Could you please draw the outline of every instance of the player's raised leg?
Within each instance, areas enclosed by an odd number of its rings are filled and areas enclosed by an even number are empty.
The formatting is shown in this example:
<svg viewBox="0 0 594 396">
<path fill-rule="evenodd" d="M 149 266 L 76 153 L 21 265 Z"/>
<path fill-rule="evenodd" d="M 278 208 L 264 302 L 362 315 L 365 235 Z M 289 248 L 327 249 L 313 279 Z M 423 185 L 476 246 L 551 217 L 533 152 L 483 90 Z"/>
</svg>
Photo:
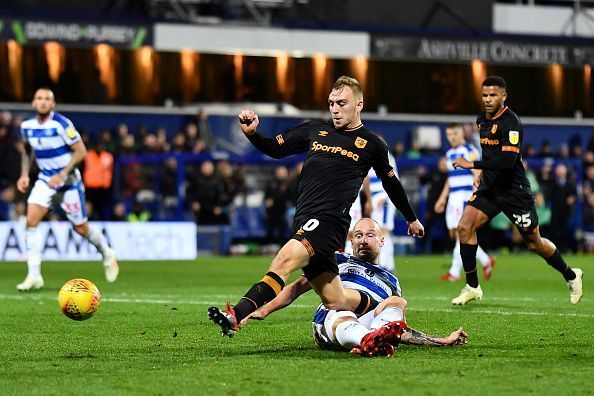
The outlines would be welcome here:
<svg viewBox="0 0 594 396">
<path fill-rule="evenodd" d="M 570 303 L 577 304 L 580 300 L 583 294 L 582 277 L 583 279 L 583 271 L 578 268 L 571 268 L 565 261 L 556 247 L 553 242 L 548 239 L 540 237 L 538 226 L 530 232 L 526 233 L 522 232 L 522 235 L 529 249 L 540 256 L 553 268 L 562 274 L 569 288 L 570 294 Z"/>
<path fill-rule="evenodd" d="M 16 286 L 18 291 L 27 291 L 39 289 L 44 286 L 44 281 L 41 274 L 42 248 L 43 243 L 41 234 L 38 228 L 38 225 L 48 212 L 49 208 L 33 203 L 29 203 L 27 207 L 26 233 L 25 237 L 26 241 L 27 261 L 28 272 L 24 281 Z M 33 191 L 30 196 L 35 196 Z"/>
<path fill-rule="evenodd" d="M 483 293 L 478 281 L 476 262 L 476 254 L 478 245 L 476 233 L 478 229 L 489 221 L 489 217 L 482 211 L 468 204 L 465 208 L 457 229 L 460 242 L 460 252 L 465 273 L 466 279 L 466 285 L 462 290 L 460 295 L 452 300 L 452 304 L 457 305 L 463 305 L 470 301 L 482 299 Z"/>
<path fill-rule="evenodd" d="M 61 207 L 64 211 L 68 219 L 73 225 L 74 230 L 96 248 L 102 257 L 106 280 L 111 283 L 115 282 L 119 274 L 119 268 L 115 252 L 108 244 L 103 234 L 98 230 L 90 225 L 87 218 L 84 189 L 82 182 L 73 186 L 62 193 L 61 202 Z"/>
</svg>

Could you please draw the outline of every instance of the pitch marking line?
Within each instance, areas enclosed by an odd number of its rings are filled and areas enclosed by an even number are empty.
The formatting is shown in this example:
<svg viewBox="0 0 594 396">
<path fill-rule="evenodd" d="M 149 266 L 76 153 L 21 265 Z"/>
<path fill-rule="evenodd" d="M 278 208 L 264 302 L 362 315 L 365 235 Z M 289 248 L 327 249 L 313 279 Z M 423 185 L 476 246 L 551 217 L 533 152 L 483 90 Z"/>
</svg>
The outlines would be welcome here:
<svg viewBox="0 0 594 396">
<path fill-rule="evenodd" d="M 418 312 L 441 313 L 472 313 L 492 315 L 504 315 L 509 316 L 511 315 L 573 317 L 584 318 L 594 318 L 594 314 L 578 313 L 567 313 L 531 311 L 509 311 L 489 309 L 480 309 L 466 310 L 450 308 L 418 308 L 410 307 L 408 311 Z M 198 305 L 218 305 L 222 304 L 222 300 L 215 301 L 197 300 L 151 299 L 106 297 L 101 300 L 105 302 L 121 303 L 156 304 L 175 304 Z M 22 294 L 0 294 L 0 300 L 4 300 L 37 301 L 41 302 L 46 301 L 55 301 L 58 299 L 46 295 Z M 295 308 L 315 310 L 316 304 L 309 305 L 301 304 L 292 304 L 291 307 Z"/>
</svg>

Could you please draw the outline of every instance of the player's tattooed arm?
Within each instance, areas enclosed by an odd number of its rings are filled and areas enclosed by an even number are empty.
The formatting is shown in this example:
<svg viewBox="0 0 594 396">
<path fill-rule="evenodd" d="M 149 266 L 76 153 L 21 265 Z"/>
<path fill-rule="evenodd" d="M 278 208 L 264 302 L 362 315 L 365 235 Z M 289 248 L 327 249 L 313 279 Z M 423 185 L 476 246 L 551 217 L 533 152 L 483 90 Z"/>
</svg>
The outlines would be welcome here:
<svg viewBox="0 0 594 396">
<path fill-rule="evenodd" d="M 465 344 L 468 334 L 461 328 L 453 332 L 449 336 L 445 338 L 428 335 L 410 327 L 407 331 L 402 334 L 400 342 L 404 344 L 414 345 L 435 346 L 437 347 L 442 346 L 452 346 Z"/>
<path fill-rule="evenodd" d="M 241 321 L 240 325 L 245 326 L 249 320 L 253 319 L 258 320 L 262 320 L 272 313 L 284 308 L 289 305 L 305 292 L 311 290 L 311 286 L 305 277 L 301 276 L 300 278 L 288 285 L 271 301 L 266 304 L 258 310 L 253 312 Z"/>
</svg>

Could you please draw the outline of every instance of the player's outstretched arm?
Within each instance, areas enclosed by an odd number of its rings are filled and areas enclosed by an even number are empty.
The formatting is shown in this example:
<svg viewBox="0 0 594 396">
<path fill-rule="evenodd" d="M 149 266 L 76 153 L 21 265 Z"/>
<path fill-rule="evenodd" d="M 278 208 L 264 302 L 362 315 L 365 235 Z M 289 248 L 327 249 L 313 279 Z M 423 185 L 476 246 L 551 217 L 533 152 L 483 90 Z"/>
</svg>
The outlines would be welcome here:
<svg viewBox="0 0 594 396">
<path fill-rule="evenodd" d="M 253 312 L 240 322 L 241 327 L 245 326 L 250 319 L 262 320 L 272 313 L 288 306 L 300 296 L 311 289 L 311 286 L 308 281 L 303 275 L 295 281 L 288 285 L 271 301 L 266 304 L 258 310 Z"/>
<path fill-rule="evenodd" d="M 439 337 L 427 335 L 417 330 L 410 328 L 402 334 L 400 342 L 403 344 L 431 346 L 449 346 L 462 345 L 466 343 L 467 334 L 462 327 L 453 332 L 447 337 Z"/>
<path fill-rule="evenodd" d="M 449 193 L 449 182 L 447 179 L 446 181 L 439 197 L 435 203 L 434 207 L 434 211 L 437 213 L 443 213 L 445 210 L 446 205 Z"/>
<path fill-rule="evenodd" d="M 280 134 L 273 138 L 266 137 L 262 135 L 256 130 L 259 123 L 258 116 L 251 110 L 243 110 L 238 114 L 238 119 L 241 130 L 255 147 L 264 154 L 276 159 L 283 158 L 293 154 L 306 152 L 308 148 L 307 142 L 300 133 L 298 127 L 284 134 Z"/>
</svg>

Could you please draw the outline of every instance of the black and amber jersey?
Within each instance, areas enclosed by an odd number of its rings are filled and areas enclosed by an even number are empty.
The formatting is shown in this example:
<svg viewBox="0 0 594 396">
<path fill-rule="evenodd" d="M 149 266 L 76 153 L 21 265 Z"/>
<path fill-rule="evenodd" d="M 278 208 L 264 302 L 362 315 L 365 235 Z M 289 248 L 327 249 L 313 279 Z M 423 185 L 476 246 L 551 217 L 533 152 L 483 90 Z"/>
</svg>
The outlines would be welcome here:
<svg viewBox="0 0 594 396">
<path fill-rule="evenodd" d="M 483 170 L 483 178 L 481 184 L 483 188 L 488 188 L 498 193 L 503 193 L 513 188 L 530 191 L 530 185 L 525 173 L 522 161 L 521 151 L 523 139 L 523 127 L 517 115 L 509 107 L 504 107 L 493 117 L 488 120 L 484 113 L 478 115 L 477 122 L 480 132 L 480 140 L 482 151 L 482 161 L 474 161 L 474 168 Z"/>
<path fill-rule="evenodd" d="M 416 217 L 402 186 L 388 160 L 388 149 L 383 140 L 362 125 L 352 129 L 336 129 L 330 121 L 308 121 L 271 138 L 265 137 L 257 132 L 247 137 L 258 150 L 274 158 L 280 158 L 299 153 L 309 153 L 304 163 L 298 184 L 297 204 L 295 217 L 336 216 L 348 224 L 350 220 L 349 209 L 357 196 L 363 180 L 370 168 L 374 168 L 386 191 L 395 205 L 403 214 L 408 221 L 414 221 Z"/>
</svg>

